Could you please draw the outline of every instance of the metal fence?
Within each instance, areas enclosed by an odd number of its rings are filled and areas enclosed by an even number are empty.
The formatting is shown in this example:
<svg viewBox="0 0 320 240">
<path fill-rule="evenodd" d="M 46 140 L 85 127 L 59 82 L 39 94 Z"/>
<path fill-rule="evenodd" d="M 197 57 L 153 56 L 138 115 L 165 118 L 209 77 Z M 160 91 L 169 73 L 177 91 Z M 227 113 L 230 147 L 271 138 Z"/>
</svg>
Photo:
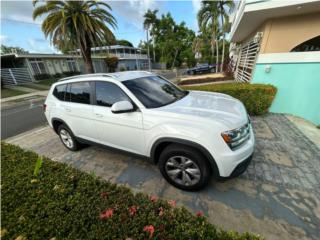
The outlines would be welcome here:
<svg viewBox="0 0 320 240">
<path fill-rule="evenodd" d="M 34 81 L 34 79 L 32 75 L 30 73 L 28 69 L 29 68 L 1 68 L 1 81 L 3 85 L 17 85 L 26 83 L 30 83 Z"/>
</svg>

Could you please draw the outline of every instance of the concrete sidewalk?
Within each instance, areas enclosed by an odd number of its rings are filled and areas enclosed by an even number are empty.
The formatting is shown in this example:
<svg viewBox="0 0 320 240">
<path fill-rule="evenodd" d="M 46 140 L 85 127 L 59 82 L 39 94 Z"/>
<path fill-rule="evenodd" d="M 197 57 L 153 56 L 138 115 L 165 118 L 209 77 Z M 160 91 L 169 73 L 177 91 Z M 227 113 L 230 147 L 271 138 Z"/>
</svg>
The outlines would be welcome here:
<svg viewBox="0 0 320 240">
<path fill-rule="evenodd" d="M 25 100 L 23 99 L 37 98 L 37 96 L 42 97 L 46 97 L 48 93 L 48 90 L 43 90 L 45 91 L 34 91 L 29 93 L 16 96 L 5 98 L 4 98 L 0 100 L 1 106 L 3 103 L 12 102 L 17 102 Z M 19 90 L 18 88 L 17 90 Z"/>
</svg>

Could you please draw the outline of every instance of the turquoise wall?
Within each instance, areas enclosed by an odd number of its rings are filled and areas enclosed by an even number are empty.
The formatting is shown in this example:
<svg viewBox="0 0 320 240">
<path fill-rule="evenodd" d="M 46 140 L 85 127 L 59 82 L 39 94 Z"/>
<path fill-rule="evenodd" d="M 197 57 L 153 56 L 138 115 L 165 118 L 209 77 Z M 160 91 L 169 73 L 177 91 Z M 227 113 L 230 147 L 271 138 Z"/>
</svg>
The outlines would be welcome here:
<svg viewBox="0 0 320 240">
<path fill-rule="evenodd" d="M 253 74 L 252 83 L 258 83 L 271 84 L 277 87 L 278 91 L 270 110 L 271 112 L 280 113 L 289 113 L 306 119 L 316 124 L 320 124 L 320 62 L 316 63 L 312 62 L 313 63 L 274 63 L 270 64 L 260 63 L 257 64 Z M 265 72 L 265 66 L 271 66 L 271 69 L 269 73 Z"/>
</svg>

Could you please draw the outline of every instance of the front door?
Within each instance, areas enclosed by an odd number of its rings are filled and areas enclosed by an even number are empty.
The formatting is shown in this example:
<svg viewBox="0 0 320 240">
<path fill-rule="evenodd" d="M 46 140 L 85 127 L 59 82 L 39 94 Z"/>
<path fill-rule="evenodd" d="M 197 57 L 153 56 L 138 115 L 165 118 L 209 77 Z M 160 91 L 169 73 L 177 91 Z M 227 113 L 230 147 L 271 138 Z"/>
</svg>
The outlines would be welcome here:
<svg viewBox="0 0 320 240">
<path fill-rule="evenodd" d="M 145 145 L 144 140 L 144 133 L 142 125 L 142 113 L 138 110 L 134 112 L 114 114 L 111 110 L 111 106 L 116 102 L 126 100 L 131 101 L 129 97 L 125 94 L 121 88 L 114 83 L 103 81 L 97 81 L 95 84 L 95 96 L 93 109 L 93 113 L 95 120 L 95 126 L 97 129 L 100 142 L 106 145 L 139 154 L 143 154 Z"/>
</svg>

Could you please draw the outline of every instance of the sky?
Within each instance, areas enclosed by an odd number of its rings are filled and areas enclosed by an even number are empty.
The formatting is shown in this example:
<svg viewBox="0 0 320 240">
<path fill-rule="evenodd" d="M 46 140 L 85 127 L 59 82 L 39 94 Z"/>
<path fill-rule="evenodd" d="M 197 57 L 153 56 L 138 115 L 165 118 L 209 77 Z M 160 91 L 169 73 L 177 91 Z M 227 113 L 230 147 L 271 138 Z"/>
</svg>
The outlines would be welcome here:
<svg viewBox="0 0 320 240">
<path fill-rule="evenodd" d="M 198 31 L 196 15 L 200 7 L 200 0 L 181 1 L 183 0 L 169 1 L 142 0 L 140 1 L 134 0 L 124 1 L 116 0 L 110 1 L 106 1 L 112 8 L 112 13 L 117 21 L 117 29 L 113 30 L 117 39 L 126 39 L 133 43 L 134 46 L 138 46 L 139 42 L 146 39 L 146 34 L 143 28 L 143 16 L 147 9 L 159 9 L 158 18 L 169 11 L 177 23 L 184 21 L 189 28 L 197 32 Z M 15 46 L 23 48 L 29 52 L 46 53 L 54 53 L 58 52 L 45 37 L 41 29 L 41 23 L 43 18 L 33 21 L 32 17 L 33 7 L 31 0 L 19 1 L 5 1 L 1 0 L 1 18 L 0 43 L 9 46 Z"/>
</svg>

